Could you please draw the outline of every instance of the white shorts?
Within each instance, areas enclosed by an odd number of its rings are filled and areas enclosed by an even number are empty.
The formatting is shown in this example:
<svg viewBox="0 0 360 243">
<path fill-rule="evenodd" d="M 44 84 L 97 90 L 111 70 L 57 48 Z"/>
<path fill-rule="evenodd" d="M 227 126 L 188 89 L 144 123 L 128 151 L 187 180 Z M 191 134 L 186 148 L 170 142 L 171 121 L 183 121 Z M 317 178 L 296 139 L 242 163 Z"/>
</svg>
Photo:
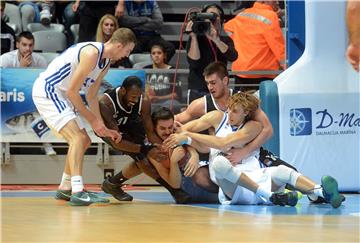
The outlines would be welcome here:
<svg viewBox="0 0 360 243">
<path fill-rule="evenodd" d="M 61 92 L 55 92 L 52 97 L 48 97 L 37 94 L 41 93 L 35 90 L 41 88 L 39 84 L 42 80 L 36 80 L 33 89 L 33 101 L 37 109 L 49 127 L 56 130 L 58 132 L 71 120 L 75 119 L 80 129 L 82 129 L 85 127 L 83 122 L 79 115 L 75 113 L 74 108 L 71 102 L 63 96 Z"/>
<path fill-rule="evenodd" d="M 267 204 L 271 204 L 271 202 L 266 200 L 266 199 L 256 195 L 256 194 L 249 190 L 243 187 L 238 186 L 235 191 L 233 196 L 231 200 L 227 198 L 221 189 L 219 189 L 219 200 L 221 204 L 237 204 L 246 205 Z M 267 167 L 262 169 L 258 169 L 254 171 L 247 171 L 245 172 L 247 176 L 260 186 L 269 191 L 271 191 L 271 184 L 272 186 L 271 177 L 271 172 L 270 174 Z"/>
</svg>

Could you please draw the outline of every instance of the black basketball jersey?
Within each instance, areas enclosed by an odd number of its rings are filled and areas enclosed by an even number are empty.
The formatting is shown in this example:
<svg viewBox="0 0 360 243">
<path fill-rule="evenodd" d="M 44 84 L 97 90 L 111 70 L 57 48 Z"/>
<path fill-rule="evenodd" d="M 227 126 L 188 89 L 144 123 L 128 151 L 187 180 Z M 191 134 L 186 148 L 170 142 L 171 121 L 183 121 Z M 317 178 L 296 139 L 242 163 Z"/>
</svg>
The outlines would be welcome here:
<svg viewBox="0 0 360 243">
<path fill-rule="evenodd" d="M 121 104 L 119 98 L 120 98 L 118 94 L 120 87 L 105 91 L 105 95 L 110 99 L 113 105 L 114 111 L 113 117 L 115 120 L 121 133 L 128 134 L 134 140 L 136 136 L 139 143 L 141 141 L 145 138 L 145 131 L 142 120 L 141 116 L 141 112 L 142 96 L 140 98 L 138 103 L 137 103 L 128 110 L 125 109 Z"/>
<path fill-rule="evenodd" d="M 209 93 L 204 96 L 205 102 L 205 113 L 207 113 L 211 111 L 217 110 L 221 111 L 223 110 L 219 109 L 212 95 Z M 228 89 L 230 90 L 230 97 L 233 93 L 233 90 L 232 89 Z"/>
</svg>

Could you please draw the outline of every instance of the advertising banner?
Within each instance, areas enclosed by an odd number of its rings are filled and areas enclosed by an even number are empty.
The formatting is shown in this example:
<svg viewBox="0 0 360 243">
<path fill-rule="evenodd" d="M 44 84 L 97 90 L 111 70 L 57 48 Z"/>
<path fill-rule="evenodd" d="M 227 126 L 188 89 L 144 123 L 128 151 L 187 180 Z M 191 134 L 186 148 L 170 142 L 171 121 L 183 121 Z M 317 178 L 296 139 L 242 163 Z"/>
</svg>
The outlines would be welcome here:
<svg viewBox="0 0 360 243">
<path fill-rule="evenodd" d="M 46 125 L 39 115 L 32 100 L 32 88 L 35 80 L 44 69 L 37 69 L 1 68 L 1 91 L 0 95 L 1 103 L 1 142 L 16 142 L 20 143 L 33 142 L 65 142 L 62 138 L 55 136 Z M 99 94 L 104 92 L 106 89 L 119 86 L 127 76 L 136 75 L 145 83 L 145 72 L 141 70 L 113 70 L 111 69 L 105 77 L 100 87 Z M 93 142 L 98 142 L 103 141 L 96 137 L 90 127 L 88 125 L 87 129 Z"/>
<path fill-rule="evenodd" d="M 331 175 L 339 180 L 339 187 L 344 190 L 351 191 L 358 191 L 360 186 L 360 110 L 359 93 L 349 93 L 307 94 L 282 96 L 280 100 L 280 137 L 281 135 L 280 145 L 281 157 L 295 166 L 302 173 L 319 182 L 322 175 Z"/>
</svg>

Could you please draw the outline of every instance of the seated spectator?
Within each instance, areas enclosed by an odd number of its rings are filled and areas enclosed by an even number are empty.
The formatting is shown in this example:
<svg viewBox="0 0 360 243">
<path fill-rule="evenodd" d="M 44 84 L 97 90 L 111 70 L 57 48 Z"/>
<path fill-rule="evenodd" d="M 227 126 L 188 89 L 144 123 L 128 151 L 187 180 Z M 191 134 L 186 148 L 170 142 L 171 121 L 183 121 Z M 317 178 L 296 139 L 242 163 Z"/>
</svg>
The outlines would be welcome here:
<svg viewBox="0 0 360 243">
<path fill-rule="evenodd" d="M 109 14 L 105 14 L 100 20 L 97 28 L 96 37 L 96 41 L 105 43 L 106 42 L 110 39 L 112 35 L 118 28 L 118 24 L 117 20 L 113 15 Z"/>
<path fill-rule="evenodd" d="M 173 92 L 173 85 L 174 75 L 167 73 L 153 73 L 148 76 L 147 90 L 147 94 L 153 106 L 159 107 L 162 106 L 170 107 L 172 103 L 173 112 L 177 113 L 180 112 L 181 106 L 182 91 L 181 86 L 181 82 L 176 82 L 175 87 L 175 92 Z M 154 44 L 151 49 L 151 58 L 153 63 L 143 68 L 158 69 L 172 69 L 173 67 L 167 64 L 167 57 L 165 49 L 161 44 Z"/>
<path fill-rule="evenodd" d="M 54 16 L 55 10 L 55 2 L 53 1 L 22 1 L 19 5 L 19 9 L 22 23 L 22 31 L 24 31 L 28 30 L 27 25 L 30 23 L 35 23 L 33 22 L 39 23 L 39 22 L 43 24 L 44 25 L 49 25 L 51 22 L 52 16 Z"/>
<path fill-rule="evenodd" d="M 96 41 L 104 43 L 108 41 L 111 37 L 114 32 L 119 28 L 117 19 L 113 15 L 109 14 L 105 14 L 100 20 L 97 28 L 96 37 Z M 117 61 L 111 61 L 111 68 L 131 68 L 132 66 L 127 56 Z"/>
<path fill-rule="evenodd" d="M 142 1 L 136 0 L 138 1 L 125 1 L 125 6 L 124 15 L 119 18 L 119 26 L 126 27 L 132 29 L 136 35 L 137 43 L 132 53 L 137 53 L 150 52 L 151 47 L 156 43 L 161 43 L 165 48 L 167 55 L 167 60 L 171 60 L 172 57 L 175 53 L 175 49 L 174 45 L 170 42 L 166 41 L 160 36 L 159 32 L 162 26 L 163 22 L 163 17 L 160 8 L 155 0 L 150 0 Z"/>
<path fill-rule="evenodd" d="M 39 54 L 33 53 L 34 43 L 34 38 L 31 32 L 25 31 L 21 33 L 17 36 L 16 47 L 19 49 L 1 55 L 0 60 L 0 67 L 37 67 L 44 68 L 47 66 L 47 62 L 45 58 Z"/>
<path fill-rule="evenodd" d="M 116 18 L 120 16 L 118 10 L 122 8 L 124 0 L 119 0 L 117 1 L 81 1 L 81 5 L 79 15 L 80 15 L 79 38 L 79 42 L 93 41 L 96 34 L 96 29 L 99 22 L 102 17 L 106 14 L 115 14 Z M 76 3 L 75 7 L 80 5 L 80 0 L 76 0 L 77 5 Z"/>
<path fill-rule="evenodd" d="M 7 52 L 14 50 L 15 44 L 15 33 L 13 29 L 9 26 L 6 24 L 4 12 L 5 6 L 5 2 L 3 1 L 1 1 L 1 55 Z"/>
<path fill-rule="evenodd" d="M 34 67 L 43 68 L 47 67 L 47 62 L 44 57 L 37 53 L 33 53 L 34 43 L 34 38 L 31 32 L 26 31 L 21 33 L 20 33 L 18 37 L 16 43 L 16 47 L 19 49 L 4 54 L 0 56 L 0 67 L 16 68 L 23 67 Z M 47 155 L 56 155 L 56 153 L 52 147 L 50 143 L 44 143 L 44 150 Z"/>
</svg>

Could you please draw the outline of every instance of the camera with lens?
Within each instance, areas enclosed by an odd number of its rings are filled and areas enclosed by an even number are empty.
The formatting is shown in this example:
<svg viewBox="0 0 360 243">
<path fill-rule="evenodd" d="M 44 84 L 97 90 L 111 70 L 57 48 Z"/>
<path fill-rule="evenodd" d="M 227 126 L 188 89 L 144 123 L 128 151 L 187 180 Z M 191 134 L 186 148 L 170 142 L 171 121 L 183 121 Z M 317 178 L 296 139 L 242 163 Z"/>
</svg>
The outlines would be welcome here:
<svg viewBox="0 0 360 243">
<path fill-rule="evenodd" d="M 193 22 L 192 31 L 193 32 L 199 35 L 205 35 L 206 33 L 210 33 L 211 23 L 213 23 L 216 21 L 217 15 L 214 13 L 205 13 L 193 12 L 191 13 L 190 14 L 190 20 L 194 21 Z M 209 20 L 211 21 L 206 21 Z"/>
</svg>

